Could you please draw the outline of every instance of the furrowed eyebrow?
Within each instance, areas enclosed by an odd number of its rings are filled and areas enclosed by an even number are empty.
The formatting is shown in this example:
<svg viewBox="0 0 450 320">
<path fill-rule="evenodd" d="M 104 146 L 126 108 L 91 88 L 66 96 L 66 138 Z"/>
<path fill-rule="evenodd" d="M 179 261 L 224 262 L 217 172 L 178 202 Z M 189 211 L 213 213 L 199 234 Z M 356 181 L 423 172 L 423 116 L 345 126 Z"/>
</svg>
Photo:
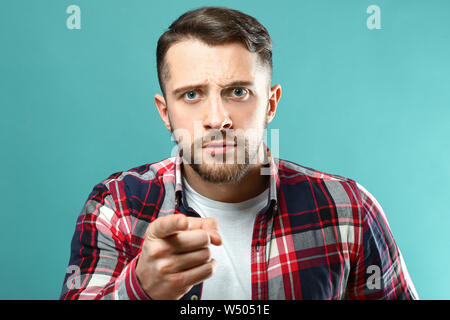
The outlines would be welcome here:
<svg viewBox="0 0 450 320">
<path fill-rule="evenodd" d="M 208 86 L 201 84 L 194 84 L 192 85 L 184 86 L 176 89 L 172 91 L 172 94 L 176 96 L 177 95 L 184 92 L 191 90 L 202 89 Z M 242 86 L 249 87 L 253 87 L 255 82 L 251 81 L 234 81 L 232 82 L 224 85 L 221 87 L 238 87 Z"/>
<path fill-rule="evenodd" d="M 195 85 L 194 83 L 194 85 L 190 85 L 178 88 L 172 91 L 172 93 L 174 96 L 178 96 L 177 95 L 190 90 L 194 90 L 203 88 L 206 86 L 199 84 Z"/>
<path fill-rule="evenodd" d="M 254 82 L 250 81 L 235 81 L 233 82 L 232 82 L 223 86 L 224 87 L 239 87 L 243 86 L 248 87 L 252 87 L 254 86 Z"/>
</svg>

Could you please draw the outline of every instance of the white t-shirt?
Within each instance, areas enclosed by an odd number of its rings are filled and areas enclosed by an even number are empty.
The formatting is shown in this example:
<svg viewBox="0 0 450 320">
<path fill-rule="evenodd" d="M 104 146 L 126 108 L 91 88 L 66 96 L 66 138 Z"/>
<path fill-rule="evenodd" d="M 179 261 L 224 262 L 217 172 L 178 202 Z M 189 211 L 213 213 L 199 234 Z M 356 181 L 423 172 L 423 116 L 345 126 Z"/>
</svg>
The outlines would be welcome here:
<svg viewBox="0 0 450 320">
<path fill-rule="evenodd" d="M 215 201 L 203 196 L 198 193 L 184 179 L 186 201 L 188 206 L 195 210 L 202 217 L 213 217 L 217 220 L 222 241 L 222 246 L 210 245 L 211 255 L 217 262 L 217 267 L 216 271 L 212 277 L 204 281 L 203 285 L 201 298 L 207 300 L 236 299 L 247 300 L 251 300 L 251 246 L 254 223 L 257 213 L 265 207 L 268 201 L 268 189 L 252 199 L 237 203 L 230 203 Z"/>
</svg>

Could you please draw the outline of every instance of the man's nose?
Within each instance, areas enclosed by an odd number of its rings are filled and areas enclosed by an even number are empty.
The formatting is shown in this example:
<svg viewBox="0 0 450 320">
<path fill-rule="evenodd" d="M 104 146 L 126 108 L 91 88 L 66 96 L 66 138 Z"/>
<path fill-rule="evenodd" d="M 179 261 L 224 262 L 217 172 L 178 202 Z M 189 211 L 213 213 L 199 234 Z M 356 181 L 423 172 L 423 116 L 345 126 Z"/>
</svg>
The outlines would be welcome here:
<svg viewBox="0 0 450 320">
<path fill-rule="evenodd" d="M 226 129 L 230 129 L 232 126 L 232 122 L 229 114 L 223 104 L 222 99 L 220 95 L 212 95 L 208 100 L 204 112 L 203 121 L 203 125 L 205 129 L 215 129 L 219 130 Z"/>
</svg>

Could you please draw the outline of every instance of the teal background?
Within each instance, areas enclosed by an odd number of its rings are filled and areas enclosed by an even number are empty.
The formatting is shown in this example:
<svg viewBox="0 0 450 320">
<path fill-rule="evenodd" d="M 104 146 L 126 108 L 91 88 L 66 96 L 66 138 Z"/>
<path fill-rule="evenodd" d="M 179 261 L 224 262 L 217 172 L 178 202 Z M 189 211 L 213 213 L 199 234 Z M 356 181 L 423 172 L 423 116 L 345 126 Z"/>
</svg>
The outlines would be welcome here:
<svg viewBox="0 0 450 320">
<path fill-rule="evenodd" d="M 241 10 L 254 16 L 268 28 L 274 41 L 274 83 L 282 84 L 283 92 L 276 118 L 268 128 L 280 129 L 280 157 L 320 170 L 353 178 L 367 188 L 383 206 L 416 288 L 422 299 L 450 299 L 449 250 L 450 142 L 450 1 L 355 0 L 351 1 L 202 1 L 42 0 L 38 1 L 2 0 L 0 7 L 0 164 L 1 232 L 0 299 L 58 299 L 69 257 L 70 242 L 77 217 L 92 187 L 112 173 L 169 157 L 173 144 L 154 107 L 153 97 L 158 91 L 155 62 L 156 42 L 162 32 L 184 11 L 205 5 L 222 5 Z M 66 9 L 71 3 L 81 7 L 81 30 L 68 30 Z M 368 30 L 366 9 L 371 3 L 381 7 L 381 30 Z"/>
</svg>

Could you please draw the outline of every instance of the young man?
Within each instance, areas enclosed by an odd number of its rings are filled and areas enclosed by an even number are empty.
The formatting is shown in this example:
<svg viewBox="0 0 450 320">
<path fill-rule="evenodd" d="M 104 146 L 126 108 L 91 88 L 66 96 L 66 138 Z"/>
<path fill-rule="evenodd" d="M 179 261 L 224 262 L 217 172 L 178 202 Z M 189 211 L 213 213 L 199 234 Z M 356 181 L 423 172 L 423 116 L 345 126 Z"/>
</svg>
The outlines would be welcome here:
<svg viewBox="0 0 450 320">
<path fill-rule="evenodd" d="M 179 17 L 159 39 L 157 50 L 157 68 L 162 95 L 155 94 L 155 102 L 164 125 L 171 131 L 178 146 L 178 156 L 112 175 L 94 188 L 77 222 L 68 270 L 61 295 L 62 299 L 415 299 L 417 295 L 390 230 L 384 212 L 373 196 L 353 180 L 321 172 L 273 157 L 263 141 L 264 130 L 274 117 L 281 94 L 281 85 L 272 86 L 272 43 L 267 30 L 255 19 L 238 11 L 216 7 L 206 7 L 188 12 Z"/>
</svg>

